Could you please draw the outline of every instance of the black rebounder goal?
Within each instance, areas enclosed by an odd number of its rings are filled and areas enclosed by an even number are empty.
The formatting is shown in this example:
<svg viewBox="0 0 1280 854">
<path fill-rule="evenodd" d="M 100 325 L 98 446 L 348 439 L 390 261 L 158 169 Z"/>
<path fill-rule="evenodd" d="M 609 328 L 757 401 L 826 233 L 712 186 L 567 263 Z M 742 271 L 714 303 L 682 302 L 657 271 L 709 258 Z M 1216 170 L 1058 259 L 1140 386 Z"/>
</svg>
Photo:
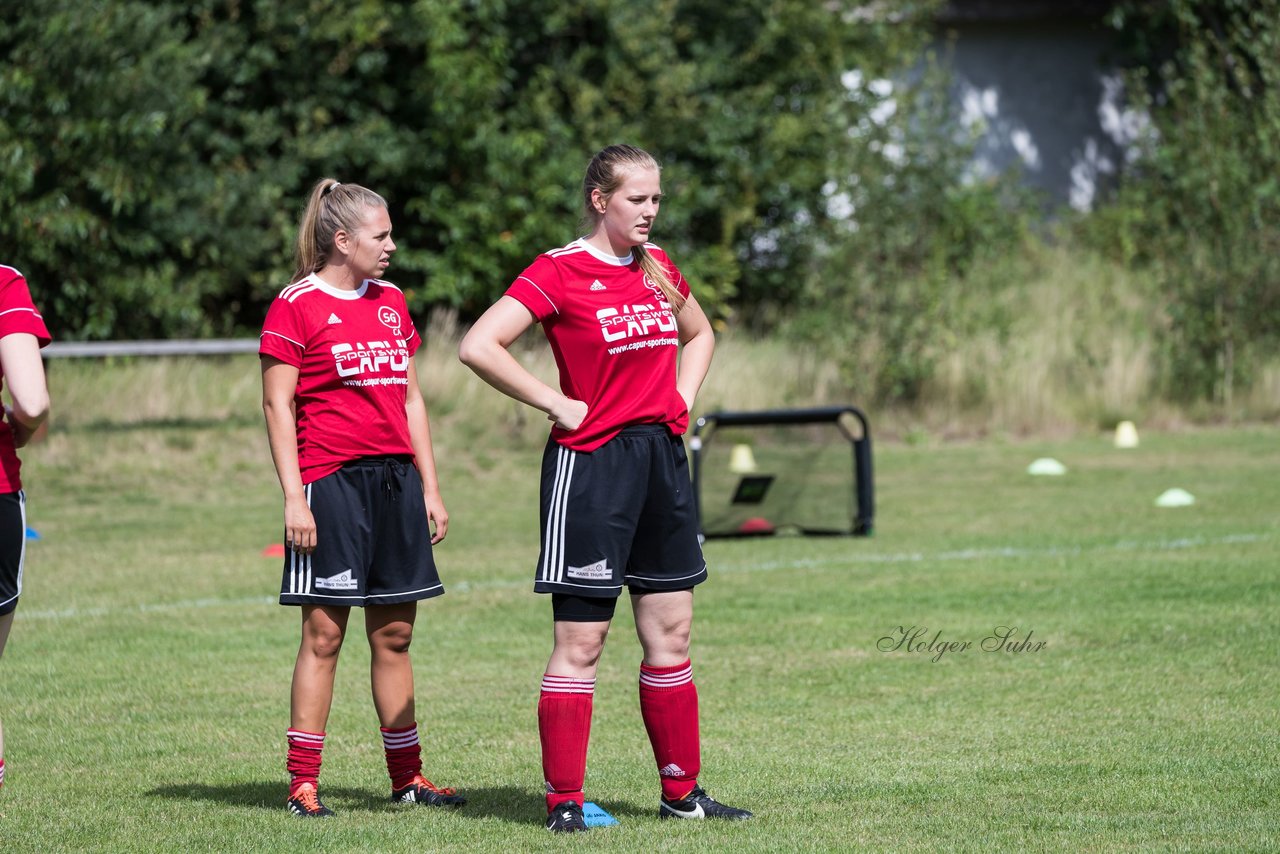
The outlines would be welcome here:
<svg viewBox="0 0 1280 854">
<path fill-rule="evenodd" d="M 697 419 L 689 441 L 700 530 L 704 537 L 738 537 L 790 533 L 814 535 L 869 535 L 873 534 L 874 500 L 870 430 L 865 414 L 851 405 L 818 408 L 711 413 Z"/>
</svg>

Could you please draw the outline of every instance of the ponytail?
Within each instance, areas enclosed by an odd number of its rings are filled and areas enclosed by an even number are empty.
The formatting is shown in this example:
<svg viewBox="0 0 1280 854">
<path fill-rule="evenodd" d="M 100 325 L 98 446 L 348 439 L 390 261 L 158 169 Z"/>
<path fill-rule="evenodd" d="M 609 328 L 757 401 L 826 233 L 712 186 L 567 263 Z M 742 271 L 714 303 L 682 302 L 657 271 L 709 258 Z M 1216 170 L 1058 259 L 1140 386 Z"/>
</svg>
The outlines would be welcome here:
<svg viewBox="0 0 1280 854">
<path fill-rule="evenodd" d="M 335 234 L 341 230 L 352 231 L 360 225 L 368 207 L 387 207 L 385 199 L 376 193 L 357 184 L 343 184 L 332 178 L 323 178 L 313 186 L 299 226 L 295 246 L 295 269 L 291 282 L 296 282 L 322 269 L 328 261 L 333 250 Z"/>
<path fill-rule="evenodd" d="M 660 172 L 661 168 L 655 158 L 643 149 L 624 144 L 615 144 L 607 147 L 596 154 L 589 163 L 583 180 L 584 222 L 590 232 L 599 224 L 601 215 L 592 204 L 592 194 L 595 189 L 607 198 L 619 188 L 629 171 L 636 169 L 653 169 Z M 674 313 L 679 313 L 686 301 L 676 287 L 666 267 L 655 258 L 644 245 L 633 247 L 633 253 L 646 277 L 662 292 Z"/>
<path fill-rule="evenodd" d="M 679 292 L 671 278 L 667 268 L 656 259 L 644 245 L 633 247 L 633 253 L 646 277 L 652 281 L 660 290 L 670 305 L 673 313 L 678 313 L 683 307 L 685 299 Z"/>
</svg>

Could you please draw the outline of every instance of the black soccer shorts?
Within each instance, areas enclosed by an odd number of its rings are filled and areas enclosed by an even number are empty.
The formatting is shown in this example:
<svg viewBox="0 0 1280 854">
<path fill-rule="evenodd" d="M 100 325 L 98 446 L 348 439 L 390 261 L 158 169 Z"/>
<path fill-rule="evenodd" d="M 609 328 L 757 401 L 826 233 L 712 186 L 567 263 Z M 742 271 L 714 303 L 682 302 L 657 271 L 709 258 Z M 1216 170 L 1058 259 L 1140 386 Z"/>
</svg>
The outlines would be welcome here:
<svg viewBox="0 0 1280 854">
<path fill-rule="evenodd" d="M 306 486 L 307 499 L 317 527 L 317 547 L 310 556 L 286 550 L 280 600 L 285 605 L 316 604 L 339 606 L 361 606 L 399 603 L 430 598 L 445 593 L 433 559 L 430 533 L 419 473 L 407 456 L 359 459 Z"/>
<path fill-rule="evenodd" d="M 708 576 L 698 536 L 695 503 L 683 441 L 661 424 L 626 427 L 620 434 L 593 452 L 577 452 L 549 441 L 543 456 L 541 491 L 541 549 L 534 590 L 541 593 L 569 593 L 594 597 L 618 597 L 625 583 L 633 593 L 690 589 Z"/>
<path fill-rule="evenodd" d="M 8 614 L 16 609 L 21 592 L 26 540 L 25 494 L 21 491 L 0 494 L 0 615 Z"/>
</svg>

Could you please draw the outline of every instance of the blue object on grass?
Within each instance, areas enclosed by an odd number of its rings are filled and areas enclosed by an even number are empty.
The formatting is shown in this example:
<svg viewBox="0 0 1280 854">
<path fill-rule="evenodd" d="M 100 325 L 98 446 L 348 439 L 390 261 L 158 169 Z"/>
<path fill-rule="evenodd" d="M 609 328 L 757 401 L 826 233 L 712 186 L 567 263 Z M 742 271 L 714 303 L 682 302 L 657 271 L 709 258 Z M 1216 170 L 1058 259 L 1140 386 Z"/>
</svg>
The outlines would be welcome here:
<svg viewBox="0 0 1280 854">
<path fill-rule="evenodd" d="M 25 532 L 25 538 L 29 540 L 41 540 L 41 535 L 34 528 L 26 527 Z"/>
<path fill-rule="evenodd" d="M 618 820 L 593 802 L 585 802 L 583 810 L 585 823 L 589 827 L 600 827 L 618 825 Z"/>
</svg>

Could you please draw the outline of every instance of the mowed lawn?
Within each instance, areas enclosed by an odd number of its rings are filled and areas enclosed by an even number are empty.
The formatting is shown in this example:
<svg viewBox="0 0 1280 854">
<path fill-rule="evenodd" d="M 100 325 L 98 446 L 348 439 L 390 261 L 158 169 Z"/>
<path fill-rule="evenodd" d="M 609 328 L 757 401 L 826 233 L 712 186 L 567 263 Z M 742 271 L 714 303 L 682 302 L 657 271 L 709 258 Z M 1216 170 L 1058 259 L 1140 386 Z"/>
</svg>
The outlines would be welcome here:
<svg viewBox="0 0 1280 854">
<path fill-rule="evenodd" d="M 587 793 L 622 823 L 578 838 L 553 838 L 543 830 L 535 703 L 550 641 L 549 602 L 530 591 L 536 548 L 537 450 L 442 433 L 437 441 L 452 532 L 436 553 L 449 593 L 422 605 L 413 649 L 428 777 L 466 790 L 471 802 L 458 812 L 392 807 L 367 682 L 368 655 L 357 613 L 342 659 L 321 784 L 335 819 L 307 823 L 286 814 L 283 748 L 299 611 L 274 605 L 281 563 L 259 553 L 280 539 L 280 497 L 258 422 L 59 430 L 26 456 L 29 520 L 43 538 L 29 545 L 25 590 L 0 673 L 8 777 L 0 796 L 0 849 L 7 851 L 373 851 L 598 849 L 632 851 L 1272 849 L 1280 848 L 1280 665 L 1280 440 L 1266 427 L 1143 435 L 1139 449 L 1117 451 L 1103 435 L 1058 443 L 987 440 L 969 444 L 876 446 L 877 528 L 873 539 L 786 538 L 709 542 L 710 582 L 698 589 L 693 658 L 703 717 L 703 784 L 717 798 L 756 810 L 757 819 L 739 824 L 658 822 L 656 775 L 635 696 L 639 654 L 628 607 L 621 608 L 599 673 Z M 1064 477 L 1029 477 L 1027 463 L 1051 455 L 1069 467 Z M 1189 489 L 1195 506 L 1162 510 L 1152 503 L 1168 487 Z"/>
</svg>

